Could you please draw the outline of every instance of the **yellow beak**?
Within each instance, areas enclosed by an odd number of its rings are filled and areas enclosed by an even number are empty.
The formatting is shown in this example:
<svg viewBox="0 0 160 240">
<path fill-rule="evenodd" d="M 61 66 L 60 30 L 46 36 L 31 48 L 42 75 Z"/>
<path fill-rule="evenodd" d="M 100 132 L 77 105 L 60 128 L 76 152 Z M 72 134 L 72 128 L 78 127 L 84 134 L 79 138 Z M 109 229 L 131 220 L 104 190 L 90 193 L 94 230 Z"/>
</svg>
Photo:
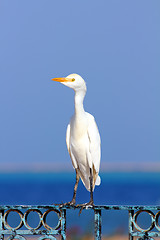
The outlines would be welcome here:
<svg viewBox="0 0 160 240">
<path fill-rule="evenodd" d="M 55 78 L 51 79 L 51 80 L 59 82 L 70 82 L 74 81 L 74 78 L 69 78 L 65 77 L 63 78 Z"/>
</svg>

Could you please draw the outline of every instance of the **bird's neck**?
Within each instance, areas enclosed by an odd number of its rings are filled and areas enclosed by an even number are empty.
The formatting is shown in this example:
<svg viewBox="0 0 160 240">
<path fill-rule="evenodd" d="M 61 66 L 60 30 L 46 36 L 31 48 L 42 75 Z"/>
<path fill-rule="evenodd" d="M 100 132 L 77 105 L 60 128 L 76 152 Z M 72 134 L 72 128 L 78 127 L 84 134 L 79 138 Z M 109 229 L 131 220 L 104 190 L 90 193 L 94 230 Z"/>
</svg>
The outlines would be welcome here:
<svg viewBox="0 0 160 240">
<path fill-rule="evenodd" d="M 83 102 L 86 92 L 87 91 L 79 90 L 81 91 L 76 91 L 75 94 L 75 115 L 78 116 L 84 114 L 85 110 L 84 112 Z"/>
</svg>

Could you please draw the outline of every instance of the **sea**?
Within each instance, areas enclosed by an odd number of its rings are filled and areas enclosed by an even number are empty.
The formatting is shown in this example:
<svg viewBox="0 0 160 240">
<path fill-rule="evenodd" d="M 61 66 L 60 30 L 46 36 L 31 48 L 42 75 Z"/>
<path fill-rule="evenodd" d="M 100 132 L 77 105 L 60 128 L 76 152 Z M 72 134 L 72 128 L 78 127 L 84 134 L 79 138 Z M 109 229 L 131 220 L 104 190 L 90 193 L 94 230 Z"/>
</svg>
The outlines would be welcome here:
<svg viewBox="0 0 160 240">
<path fill-rule="evenodd" d="M 74 183 L 75 183 L 75 174 L 72 172 L 58 172 L 54 173 L 0 173 L 0 205 L 48 205 L 67 202 L 72 199 Z M 105 173 L 101 173 L 101 185 L 96 187 L 94 193 L 94 203 L 97 205 L 160 205 L 160 173 L 156 172 L 107 172 Z M 94 215 L 92 210 L 84 210 L 79 217 L 79 210 L 67 210 L 67 231 L 73 232 L 77 232 L 77 234 L 88 234 L 94 232 Z M 106 235 L 110 235 L 114 233 L 127 233 L 128 229 L 128 211 L 123 211 L 114 210 L 110 211 L 102 211 L 102 233 Z M 89 201 L 89 193 L 85 188 L 81 181 L 78 186 L 77 197 L 77 203 L 84 203 Z M 143 216 L 142 225 L 146 224 L 150 224 L 150 220 L 147 215 Z"/>
</svg>

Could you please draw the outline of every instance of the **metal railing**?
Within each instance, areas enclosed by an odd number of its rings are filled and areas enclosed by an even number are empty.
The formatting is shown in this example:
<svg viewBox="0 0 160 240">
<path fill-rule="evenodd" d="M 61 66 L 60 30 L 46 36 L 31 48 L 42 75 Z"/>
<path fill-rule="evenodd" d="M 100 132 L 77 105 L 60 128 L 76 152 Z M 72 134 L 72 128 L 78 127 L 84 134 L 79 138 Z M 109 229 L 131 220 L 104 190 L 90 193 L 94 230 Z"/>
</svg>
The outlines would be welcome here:
<svg viewBox="0 0 160 240">
<path fill-rule="evenodd" d="M 55 240 L 58 235 L 63 240 L 67 239 L 66 234 L 66 211 L 73 209 L 80 209 L 80 207 L 72 207 L 67 206 L 65 207 L 60 207 L 56 205 L 42 206 L 27 206 L 21 205 L 19 206 L 0 206 L 0 238 L 3 239 L 6 235 L 8 240 L 17 239 L 21 240 L 25 240 L 27 235 L 34 235 L 38 236 L 38 240 L 48 239 Z M 145 239 L 152 240 L 157 237 L 160 237 L 160 227 L 159 222 L 160 210 L 160 206 L 116 206 L 107 205 L 101 206 L 88 207 L 87 209 L 94 211 L 94 223 L 95 239 L 100 240 L 101 238 L 102 219 L 101 215 L 102 211 L 113 210 L 128 211 L 128 234 L 129 240 L 133 240 L 136 239 L 141 240 Z M 148 228 L 144 229 L 139 226 L 137 220 L 140 214 L 145 212 L 150 216 L 151 220 L 151 224 Z M 56 213 L 58 218 L 58 224 L 54 227 L 50 226 L 47 221 L 47 216 L 52 212 Z M 30 226 L 28 221 L 29 215 L 33 212 L 37 214 L 39 219 L 37 226 Z M 8 222 L 9 216 L 14 213 L 18 214 L 20 219 L 18 225 L 14 226 L 10 226 L 16 221 L 11 220 L 12 224 Z"/>
</svg>

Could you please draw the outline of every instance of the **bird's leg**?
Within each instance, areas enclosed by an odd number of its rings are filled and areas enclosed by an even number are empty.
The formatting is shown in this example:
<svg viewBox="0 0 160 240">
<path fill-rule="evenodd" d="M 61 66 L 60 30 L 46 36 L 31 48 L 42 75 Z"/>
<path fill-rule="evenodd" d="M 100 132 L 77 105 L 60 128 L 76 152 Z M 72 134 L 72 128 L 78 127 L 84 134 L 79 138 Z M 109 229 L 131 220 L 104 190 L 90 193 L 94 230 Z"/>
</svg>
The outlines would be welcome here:
<svg viewBox="0 0 160 240">
<path fill-rule="evenodd" d="M 89 176 L 90 182 L 90 200 L 88 204 L 89 205 L 93 205 L 93 177 L 92 170 L 90 167 L 90 178 Z"/>
<path fill-rule="evenodd" d="M 93 207 L 94 206 L 93 197 L 93 177 L 92 170 L 90 167 L 90 178 L 89 176 L 90 184 L 90 201 L 88 203 L 82 204 L 82 206 L 80 210 L 79 215 L 81 214 L 82 210 L 88 206 L 92 206 Z"/>
<path fill-rule="evenodd" d="M 71 201 L 67 203 L 63 204 L 64 205 L 75 205 L 76 199 L 76 195 L 78 186 L 79 180 L 80 177 L 77 168 L 76 171 L 76 182 L 74 188 L 73 197 Z"/>
<path fill-rule="evenodd" d="M 75 205 L 76 199 L 76 195 L 79 181 L 80 176 L 79 178 L 79 174 L 76 168 L 76 182 L 74 188 L 73 197 L 71 202 L 70 203 L 71 205 Z"/>
</svg>

